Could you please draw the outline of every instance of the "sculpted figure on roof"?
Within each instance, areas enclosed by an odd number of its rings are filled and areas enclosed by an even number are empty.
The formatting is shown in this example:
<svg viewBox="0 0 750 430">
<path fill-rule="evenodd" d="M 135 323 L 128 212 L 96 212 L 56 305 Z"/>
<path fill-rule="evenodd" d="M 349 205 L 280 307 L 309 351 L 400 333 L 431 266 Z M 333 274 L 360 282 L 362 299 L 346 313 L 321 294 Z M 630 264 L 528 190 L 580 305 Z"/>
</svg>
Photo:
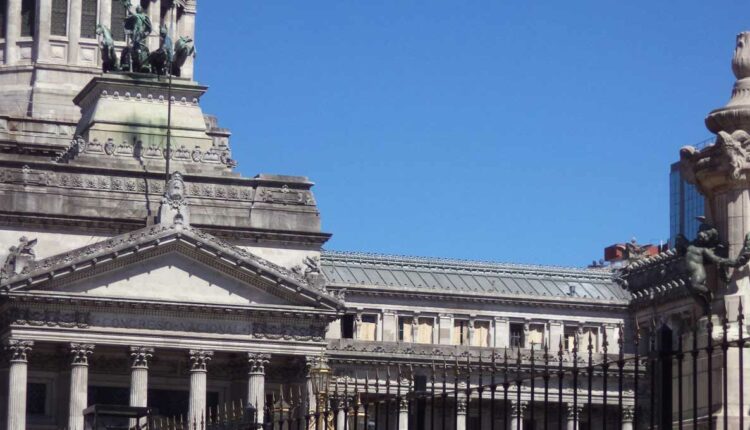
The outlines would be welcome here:
<svg viewBox="0 0 750 430">
<path fill-rule="evenodd" d="M 723 256 L 724 247 L 719 243 L 719 234 L 717 229 L 700 218 L 702 222 L 695 240 L 691 242 L 682 235 L 678 235 L 676 242 L 676 250 L 683 255 L 689 278 L 687 288 L 701 307 L 706 315 L 711 314 L 711 304 L 713 300 L 713 293 L 707 284 L 706 264 L 712 264 L 718 265 L 719 275 L 726 283 L 727 278 L 727 268 L 735 268 L 743 266 L 750 261 L 750 232 L 745 237 L 745 244 L 738 257 L 734 259 Z"/>
<path fill-rule="evenodd" d="M 19 240 L 18 246 L 11 246 L 9 249 L 9 253 L 0 271 L 0 278 L 6 278 L 21 273 L 35 260 L 36 256 L 33 248 L 37 243 L 37 239 L 29 239 L 25 236 L 22 236 Z"/>
</svg>

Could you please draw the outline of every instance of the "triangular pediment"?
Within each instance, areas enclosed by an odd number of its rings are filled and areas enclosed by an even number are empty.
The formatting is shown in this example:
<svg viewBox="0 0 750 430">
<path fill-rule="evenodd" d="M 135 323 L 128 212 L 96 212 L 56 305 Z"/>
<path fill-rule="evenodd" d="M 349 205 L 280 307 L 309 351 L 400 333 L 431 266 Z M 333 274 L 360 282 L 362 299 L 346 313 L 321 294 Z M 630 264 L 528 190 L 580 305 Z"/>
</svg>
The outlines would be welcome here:
<svg viewBox="0 0 750 430">
<path fill-rule="evenodd" d="M 174 251 L 169 253 L 130 264 L 111 271 L 59 286 L 55 291 L 82 294 L 95 297 L 107 297 L 144 300 L 153 300 L 183 303 L 194 303 L 240 305 L 297 305 L 301 304 L 275 295 L 198 262 L 179 252 Z"/>
<path fill-rule="evenodd" d="M 42 260 L 32 262 L 24 272 L 1 281 L 2 290 L 13 292 L 51 291 L 100 297 L 192 303 L 243 305 L 301 306 L 333 310 L 342 308 L 343 303 L 325 290 L 324 286 L 312 284 L 302 275 L 275 264 L 195 228 L 173 225 L 155 225 Z"/>
</svg>

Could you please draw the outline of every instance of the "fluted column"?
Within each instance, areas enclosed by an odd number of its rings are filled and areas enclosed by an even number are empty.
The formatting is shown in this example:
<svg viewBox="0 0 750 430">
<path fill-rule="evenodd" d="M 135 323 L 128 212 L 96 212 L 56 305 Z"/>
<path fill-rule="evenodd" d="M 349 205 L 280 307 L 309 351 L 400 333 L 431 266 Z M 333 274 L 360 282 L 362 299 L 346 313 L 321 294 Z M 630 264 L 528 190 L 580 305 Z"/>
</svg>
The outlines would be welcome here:
<svg viewBox="0 0 750 430">
<path fill-rule="evenodd" d="M 622 419 L 622 425 L 621 430 L 634 430 L 634 408 L 631 406 L 623 406 Z"/>
<path fill-rule="evenodd" d="M 129 353 L 131 360 L 131 375 L 130 390 L 129 405 L 135 407 L 146 407 L 148 403 L 148 362 L 152 357 L 154 352 L 153 348 L 141 346 L 130 346 Z M 135 426 L 135 419 L 132 419 L 130 423 L 131 427 Z"/>
<path fill-rule="evenodd" d="M 408 399 L 404 397 L 400 399 L 399 410 L 399 423 L 398 430 L 409 430 L 409 403 Z M 463 415 L 464 429 L 465 427 L 466 419 L 465 406 Z M 459 426 L 458 430 L 463 430 L 460 426 L 462 420 L 459 412 Z M 461 399 L 458 401 L 461 402 Z"/>
<path fill-rule="evenodd" d="M 339 396 L 333 401 L 337 402 L 336 407 L 337 405 L 336 416 L 336 425 L 335 430 L 344 430 L 346 427 L 346 417 L 345 400 L 345 396 Z"/>
<path fill-rule="evenodd" d="M 27 379 L 27 358 L 33 346 L 33 341 L 12 339 L 7 342 L 6 348 L 10 355 L 9 359 L 10 363 L 8 380 L 9 384 L 8 395 L 7 423 L 6 430 L 26 430 L 26 401 Z"/>
<path fill-rule="evenodd" d="M 188 421 L 189 427 L 200 425 L 205 416 L 206 398 L 207 366 L 213 355 L 213 351 L 199 350 L 189 350 L 191 364 L 190 373 L 190 381 L 189 402 Z"/>
<path fill-rule="evenodd" d="M 6 19 L 6 24 L 5 45 L 4 60 L 6 65 L 13 65 L 18 61 L 19 55 L 18 47 L 17 43 L 21 33 L 21 0 L 7 0 Z"/>
<path fill-rule="evenodd" d="M 270 361 L 270 354 L 254 353 L 250 352 L 248 355 L 249 370 L 248 375 L 248 391 L 247 398 L 248 404 L 253 406 L 256 410 L 257 422 L 264 423 L 265 393 L 265 367 Z"/>
<path fill-rule="evenodd" d="M 84 417 L 83 412 L 88 405 L 88 358 L 93 353 L 94 345 L 88 344 L 70 343 L 71 361 L 70 388 L 68 426 L 68 430 L 84 430 Z"/>
</svg>

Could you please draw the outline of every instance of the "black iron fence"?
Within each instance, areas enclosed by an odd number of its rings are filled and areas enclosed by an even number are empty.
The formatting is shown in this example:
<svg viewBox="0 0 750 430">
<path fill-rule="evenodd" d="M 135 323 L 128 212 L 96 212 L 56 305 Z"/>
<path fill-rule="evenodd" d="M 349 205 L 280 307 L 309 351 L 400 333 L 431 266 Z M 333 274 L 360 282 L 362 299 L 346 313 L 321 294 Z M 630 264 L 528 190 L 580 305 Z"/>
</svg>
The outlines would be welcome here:
<svg viewBox="0 0 750 430">
<path fill-rule="evenodd" d="M 744 401 L 744 349 L 748 342 L 741 307 L 735 321 L 713 316 L 694 320 L 691 326 L 678 330 L 665 323 L 652 323 L 647 329 L 637 328 L 628 341 L 620 328 L 615 354 L 611 353 L 606 334 L 600 343 L 601 353 L 594 353 L 598 343 L 588 333 L 588 339 L 576 336 L 568 350 L 562 341 L 552 351 L 548 346 L 497 350 L 475 349 L 462 355 L 426 362 L 393 362 L 373 359 L 378 365 L 368 369 L 332 357 L 329 376 L 323 376 L 319 390 L 304 389 L 316 385 L 308 382 L 279 388 L 268 393 L 262 415 L 240 401 L 209 409 L 204 416 L 188 422 L 187 418 L 151 419 L 145 427 L 157 429 L 200 429 L 349 430 L 394 429 L 445 430 L 478 429 L 487 430 L 569 429 L 744 429 L 748 408 Z"/>
</svg>

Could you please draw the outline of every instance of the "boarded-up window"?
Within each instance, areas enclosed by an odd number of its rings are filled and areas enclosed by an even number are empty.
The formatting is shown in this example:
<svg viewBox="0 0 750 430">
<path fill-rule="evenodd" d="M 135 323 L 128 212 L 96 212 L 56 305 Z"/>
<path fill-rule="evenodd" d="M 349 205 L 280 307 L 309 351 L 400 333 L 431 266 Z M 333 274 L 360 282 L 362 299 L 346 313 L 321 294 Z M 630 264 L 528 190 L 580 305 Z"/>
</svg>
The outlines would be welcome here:
<svg viewBox="0 0 750 430">
<path fill-rule="evenodd" d="M 125 41 L 124 21 L 126 17 L 126 11 L 122 4 L 121 0 L 112 0 L 111 13 L 111 31 L 113 39 L 117 41 Z"/>
<path fill-rule="evenodd" d="M 68 0 L 52 0 L 51 11 L 51 35 L 66 36 L 67 34 L 68 6 Z"/>
<path fill-rule="evenodd" d="M 80 34 L 82 38 L 88 38 L 92 39 L 96 37 L 97 11 L 98 13 L 97 4 L 97 0 L 82 0 L 81 7 L 82 5 L 81 14 L 81 21 Z"/>
<path fill-rule="evenodd" d="M 363 315 L 359 323 L 358 338 L 359 340 L 372 341 L 376 341 L 377 319 L 376 315 Z"/>
<path fill-rule="evenodd" d="M 35 0 L 22 0 L 21 5 L 21 36 L 33 36 L 34 31 L 36 10 Z"/>
<path fill-rule="evenodd" d="M 418 319 L 418 329 L 416 343 L 427 344 L 433 343 L 434 323 L 434 318 L 423 317 Z"/>
<path fill-rule="evenodd" d="M 454 327 L 452 339 L 452 344 L 457 345 L 466 345 L 468 340 L 468 320 L 454 320 Z"/>
<path fill-rule="evenodd" d="M 583 354 L 587 355 L 589 351 L 589 346 L 590 344 L 592 353 L 598 353 L 598 339 L 599 333 L 598 328 L 594 327 L 584 327 L 580 336 L 579 341 L 579 354 Z"/>
<path fill-rule="evenodd" d="M 577 327 L 564 327 L 564 347 L 567 352 L 572 352 L 574 347 L 577 333 Z"/>
<path fill-rule="evenodd" d="M 489 337 L 490 335 L 490 325 L 489 321 L 475 321 L 474 326 L 473 335 L 471 341 L 472 346 L 484 347 L 488 347 L 490 343 Z"/>
<path fill-rule="evenodd" d="M 544 343 L 544 331 L 545 327 L 541 324 L 530 324 L 529 328 L 528 337 L 529 337 L 528 341 L 530 346 L 533 344 L 535 349 L 539 349 Z"/>
<path fill-rule="evenodd" d="M 413 338 L 412 333 L 413 329 L 412 325 L 414 320 L 410 317 L 398 317 L 399 335 L 399 340 L 405 342 L 413 342 Z"/>
</svg>

